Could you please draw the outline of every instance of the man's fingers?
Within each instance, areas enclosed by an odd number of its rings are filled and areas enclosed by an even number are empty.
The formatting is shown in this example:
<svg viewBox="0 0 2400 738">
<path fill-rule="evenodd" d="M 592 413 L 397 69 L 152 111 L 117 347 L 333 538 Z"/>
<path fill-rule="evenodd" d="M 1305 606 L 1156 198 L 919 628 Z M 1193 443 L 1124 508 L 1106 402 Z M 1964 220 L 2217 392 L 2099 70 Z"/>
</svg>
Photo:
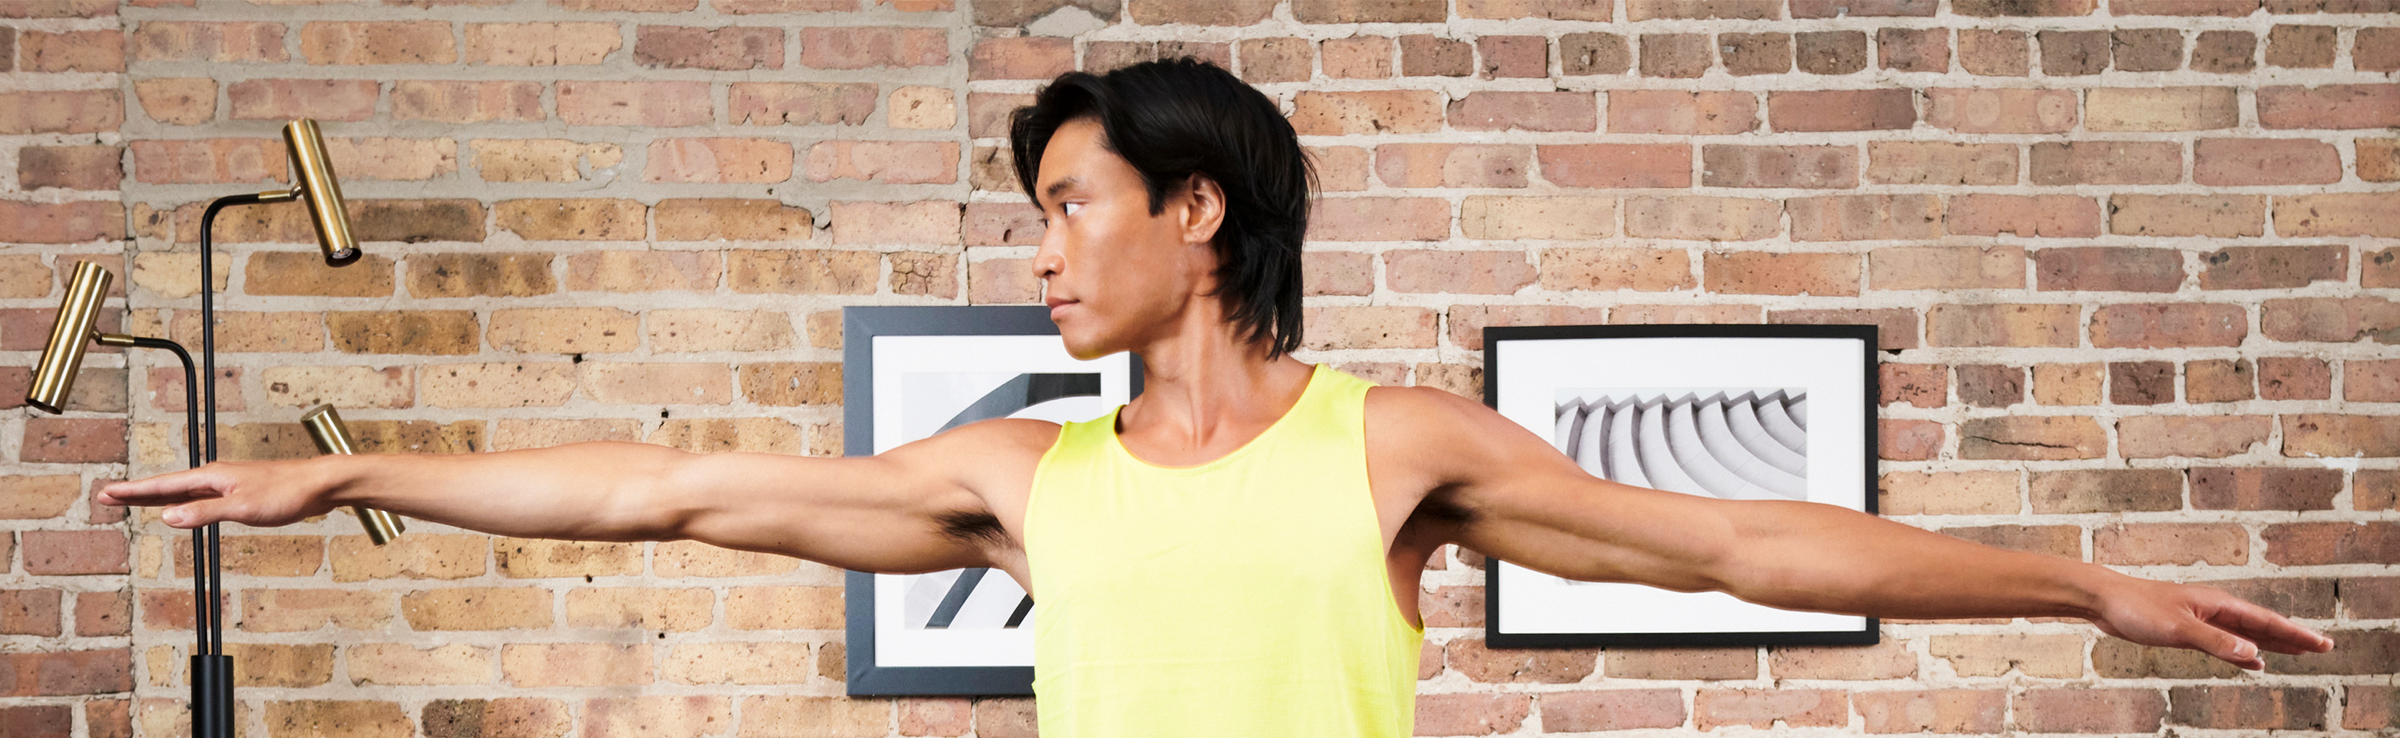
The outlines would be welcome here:
<svg viewBox="0 0 2400 738">
<path fill-rule="evenodd" d="M 104 504 L 149 506 L 178 504 L 194 500 L 220 497 L 219 476 L 207 468 L 167 474 L 140 480 L 112 483 L 100 492 L 99 501 Z"/>
<path fill-rule="evenodd" d="M 2333 645 L 2329 638 L 2273 612 L 2249 602 L 2237 600 L 2211 615 L 2209 622 L 2253 641 L 2267 650 L 2290 654 L 2325 652 Z"/>
</svg>

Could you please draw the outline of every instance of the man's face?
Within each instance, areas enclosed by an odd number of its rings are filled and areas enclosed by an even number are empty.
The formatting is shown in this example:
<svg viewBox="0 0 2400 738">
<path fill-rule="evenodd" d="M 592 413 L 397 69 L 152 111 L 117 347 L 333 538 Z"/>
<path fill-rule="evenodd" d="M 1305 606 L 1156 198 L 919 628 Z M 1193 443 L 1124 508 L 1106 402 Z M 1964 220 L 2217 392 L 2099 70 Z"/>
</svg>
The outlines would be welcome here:
<svg viewBox="0 0 2400 738">
<path fill-rule="evenodd" d="M 1205 237 L 1193 244 L 1193 230 L 1185 226 L 1193 206 L 1188 191 L 1170 191 L 1159 214 L 1150 213 L 1148 194 L 1138 170 L 1105 146 L 1103 130 L 1095 120 L 1079 119 L 1060 126 L 1041 157 L 1034 196 L 1048 226 L 1032 267 L 1045 282 L 1047 302 L 1071 355 L 1088 359 L 1140 348 L 1173 333 L 1190 306 L 1211 287 L 1216 258 Z"/>
</svg>

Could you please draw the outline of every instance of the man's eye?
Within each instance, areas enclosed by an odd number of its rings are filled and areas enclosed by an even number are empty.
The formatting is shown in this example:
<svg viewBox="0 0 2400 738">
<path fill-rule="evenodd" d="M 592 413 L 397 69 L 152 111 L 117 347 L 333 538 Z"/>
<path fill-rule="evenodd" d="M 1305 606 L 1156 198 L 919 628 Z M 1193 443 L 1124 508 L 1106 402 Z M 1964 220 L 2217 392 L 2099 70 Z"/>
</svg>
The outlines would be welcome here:
<svg viewBox="0 0 2400 738">
<path fill-rule="evenodd" d="M 1063 213 L 1070 216 L 1073 215 L 1082 207 L 1080 203 L 1067 203 L 1062 206 Z"/>
</svg>

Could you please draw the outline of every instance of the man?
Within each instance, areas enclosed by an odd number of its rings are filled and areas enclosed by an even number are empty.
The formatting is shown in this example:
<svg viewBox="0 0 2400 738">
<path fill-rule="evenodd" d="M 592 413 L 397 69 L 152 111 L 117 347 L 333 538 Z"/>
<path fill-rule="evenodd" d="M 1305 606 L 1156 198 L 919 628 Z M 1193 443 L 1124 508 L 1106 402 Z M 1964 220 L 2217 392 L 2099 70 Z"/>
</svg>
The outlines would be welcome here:
<svg viewBox="0 0 2400 738">
<path fill-rule="evenodd" d="M 1822 504 L 1723 501 L 1624 486 L 1590 477 L 1541 439 L 1482 406 L 1433 389 L 1379 387 L 1290 357 L 1300 340 L 1300 257 L 1311 173 L 1294 134 L 1271 101 L 1219 69 L 1183 59 L 1058 79 L 1017 115 L 1012 135 L 1018 175 L 1049 225 L 1034 262 L 1067 349 L 1085 359 L 1131 350 L 1144 358 L 1146 392 L 1119 411 L 1085 424 L 995 419 L 866 458 L 828 459 L 746 454 L 700 456 L 646 444 L 598 443 L 469 456 L 330 456 L 295 462 L 229 463 L 108 487 L 103 502 L 167 506 L 165 521 L 181 528 L 220 520 L 272 527 L 354 503 L 508 536 L 622 541 L 687 539 L 885 573 L 993 566 L 1016 578 L 1035 598 L 1040 729 L 1047 736 L 1408 736 L 1422 622 L 1415 594 L 1423 561 L 1447 543 L 1573 579 L 1638 582 L 1681 591 L 1716 590 L 1775 607 L 1911 618 L 2072 615 L 2135 642 L 2197 649 L 2249 669 L 2262 668 L 2260 648 L 2289 653 L 2328 650 L 2328 639 L 2215 589 L 2139 580 L 2093 565 L 1991 549 Z"/>
</svg>

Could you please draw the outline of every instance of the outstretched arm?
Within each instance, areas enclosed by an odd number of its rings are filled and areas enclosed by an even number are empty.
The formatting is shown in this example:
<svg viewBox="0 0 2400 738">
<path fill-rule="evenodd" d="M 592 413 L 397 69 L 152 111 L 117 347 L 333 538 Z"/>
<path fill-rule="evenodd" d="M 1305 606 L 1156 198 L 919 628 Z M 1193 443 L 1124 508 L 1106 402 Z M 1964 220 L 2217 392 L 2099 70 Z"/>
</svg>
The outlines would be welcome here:
<svg viewBox="0 0 2400 738">
<path fill-rule="evenodd" d="M 485 532 L 522 537 L 613 541 L 693 539 L 719 546 L 796 556 L 856 570 L 902 572 L 991 565 L 992 541 L 976 523 L 994 515 L 980 492 L 1021 465 L 1028 476 L 1046 425 L 1032 421 L 996 421 L 958 429 L 875 457 L 815 458 L 743 453 L 700 455 L 648 444 L 600 442 L 502 453 L 442 456 L 338 455 L 286 462 L 220 462 L 198 469 L 110 485 L 99 494 L 104 504 L 167 506 L 161 516 L 170 526 L 190 528 L 221 521 L 271 528 L 351 504 Z"/>
<path fill-rule="evenodd" d="M 1486 408 L 1437 390 L 1379 390 L 1381 405 L 1370 403 L 1370 428 L 1386 428 L 1383 442 L 1421 450 L 1383 458 L 1423 459 L 1403 473 L 1421 473 L 1428 503 L 1455 509 L 1444 538 L 1488 555 L 1569 579 L 1641 583 L 1679 591 L 1722 591 L 1749 602 L 1788 609 L 1906 618 L 2067 616 L 2087 619 L 2111 635 L 2151 645 L 2196 649 L 2249 669 L 2264 668 L 2259 648 L 2286 653 L 2325 651 L 2331 641 L 2266 609 L 2214 589 L 2133 578 L 2093 564 L 1990 548 L 1829 505 L 1800 502 L 1721 500 L 1627 486 L 1591 477 L 1538 437 Z"/>
</svg>

